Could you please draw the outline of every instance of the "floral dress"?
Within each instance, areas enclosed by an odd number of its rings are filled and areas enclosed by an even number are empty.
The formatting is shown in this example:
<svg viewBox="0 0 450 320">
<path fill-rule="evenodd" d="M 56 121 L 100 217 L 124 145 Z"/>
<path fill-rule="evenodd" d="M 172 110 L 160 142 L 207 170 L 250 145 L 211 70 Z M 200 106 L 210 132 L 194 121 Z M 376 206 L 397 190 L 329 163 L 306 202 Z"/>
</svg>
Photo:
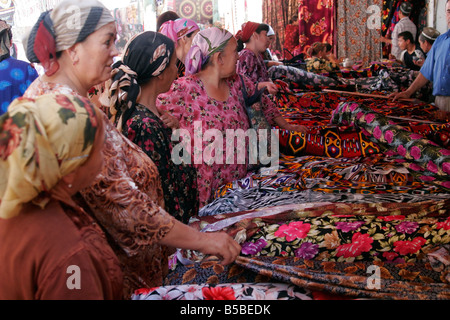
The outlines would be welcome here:
<svg viewBox="0 0 450 320">
<path fill-rule="evenodd" d="M 154 287 L 162 284 L 165 277 L 168 273 L 168 258 L 170 254 L 169 249 L 158 243 L 172 230 L 176 219 L 166 212 L 158 169 L 151 159 L 137 146 L 124 137 L 104 114 L 105 131 L 104 164 L 101 172 L 96 178 L 92 185 L 83 190 L 77 198 L 79 205 L 95 218 L 105 231 L 110 244 L 120 261 L 124 276 L 124 297 L 128 299 L 136 289 Z M 24 96 L 30 98 L 45 94 L 56 93 L 78 95 L 75 91 L 64 85 L 49 83 L 37 78 L 27 90 Z"/>
<path fill-rule="evenodd" d="M 135 111 L 127 122 L 123 129 L 123 134 L 129 139 L 137 145 L 151 158 L 158 168 L 161 177 L 166 207 L 168 212 L 184 223 L 188 223 L 190 217 L 197 215 L 199 206 L 196 169 L 189 165 L 182 164 L 178 165 L 174 163 L 171 158 L 173 148 L 172 147 L 171 139 L 172 131 L 164 124 L 160 118 L 144 106 L 138 104 Z"/>
<path fill-rule="evenodd" d="M 239 59 L 237 65 L 237 73 L 245 75 L 251 79 L 254 83 L 265 82 L 270 81 L 268 74 L 268 70 L 264 61 L 262 55 L 257 56 L 255 53 L 248 49 L 243 49 L 239 54 Z"/>
<path fill-rule="evenodd" d="M 227 80 L 230 90 L 229 98 L 225 101 L 219 101 L 209 97 L 202 82 L 197 75 L 177 79 L 172 86 L 171 91 L 158 97 L 157 106 L 166 110 L 179 119 L 181 129 L 187 130 L 191 138 L 192 151 L 191 161 L 197 169 L 197 176 L 200 199 L 200 207 L 206 205 L 217 188 L 226 183 L 245 177 L 247 173 L 247 162 L 237 161 L 240 148 L 237 143 L 233 143 L 233 153 L 226 152 L 227 148 L 227 130 L 241 130 L 245 131 L 250 128 L 248 117 L 245 110 L 245 106 L 242 94 L 242 86 L 238 75 Z M 204 136 L 208 133 L 221 133 L 223 141 L 223 158 L 218 155 L 213 154 L 210 138 Z M 263 97 L 263 112 L 270 124 L 276 113 L 280 111 L 276 107 L 267 97 Z M 245 84 L 250 95 L 254 93 L 256 88 L 252 81 L 246 79 Z M 208 161 L 207 157 L 211 153 L 216 161 Z M 246 154 L 248 154 L 248 149 L 246 145 Z M 227 156 L 234 157 L 228 160 Z M 218 161 L 220 157 L 223 161 Z"/>
</svg>

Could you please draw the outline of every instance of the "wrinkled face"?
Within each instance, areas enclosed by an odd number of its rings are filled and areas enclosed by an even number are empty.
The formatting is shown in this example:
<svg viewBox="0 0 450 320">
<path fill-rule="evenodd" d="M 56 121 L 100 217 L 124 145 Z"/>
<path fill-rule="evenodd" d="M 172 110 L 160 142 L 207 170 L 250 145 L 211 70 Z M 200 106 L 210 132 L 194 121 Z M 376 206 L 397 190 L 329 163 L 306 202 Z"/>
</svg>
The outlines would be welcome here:
<svg viewBox="0 0 450 320">
<path fill-rule="evenodd" d="M 114 62 L 113 58 L 119 54 L 119 53 L 115 46 L 115 41 L 117 36 L 115 23 L 113 22 L 104 26 L 86 38 L 86 40 L 81 43 L 76 44 L 79 61 L 76 65 L 77 76 L 82 84 L 84 84 L 88 89 L 109 79 L 111 75 L 112 68 L 111 67 Z"/>
<path fill-rule="evenodd" d="M 219 55 L 219 59 L 222 61 L 223 65 L 221 65 L 221 70 L 222 78 L 225 78 L 233 76 L 236 72 L 236 65 L 239 58 L 237 47 L 238 47 L 236 39 L 233 36 L 229 41 L 223 52 L 222 51 Z"/>
<path fill-rule="evenodd" d="M 421 48 L 424 53 L 428 53 L 430 51 L 431 47 L 430 43 L 426 41 L 422 41 L 419 39 L 420 48 Z"/>
</svg>

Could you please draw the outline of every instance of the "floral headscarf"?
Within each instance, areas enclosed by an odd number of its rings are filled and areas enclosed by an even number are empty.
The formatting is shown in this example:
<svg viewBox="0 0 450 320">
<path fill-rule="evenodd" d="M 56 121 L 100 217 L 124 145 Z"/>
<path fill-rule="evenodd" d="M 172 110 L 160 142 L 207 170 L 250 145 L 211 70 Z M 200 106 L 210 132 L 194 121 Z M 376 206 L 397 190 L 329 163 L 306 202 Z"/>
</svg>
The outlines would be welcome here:
<svg viewBox="0 0 450 320">
<path fill-rule="evenodd" d="M 119 112 L 124 114 L 129 112 L 133 112 L 140 92 L 140 86 L 146 83 L 151 79 L 160 75 L 166 69 L 170 62 L 171 58 L 175 51 L 175 47 L 174 42 L 163 34 L 150 31 L 143 32 L 132 38 L 126 46 L 123 61 L 119 61 L 113 65 L 112 78 L 105 86 L 109 87 L 110 113 L 114 118 Z"/>
<path fill-rule="evenodd" d="M 68 49 L 77 43 L 82 42 L 91 34 L 107 24 L 115 21 L 109 10 L 100 2 L 96 0 L 65 0 L 50 11 L 43 12 L 29 34 L 24 43 L 27 58 L 30 62 L 42 64 L 48 76 L 52 75 L 59 69 L 59 65 L 56 59 L 56 53 Z"/>
<path fill-rule="evenodd" d="M 163 24 L 160 29 L 159 32 L 165 35 L 171 39 L 177 44 L 178 40 L 187 35 L 194 32 L 200 29 L 196 22 L 190 19 L 181 18 L 174 21 L 168 21 Z"/>
<path fill-rule="evenodd" d="M 201 31 L 194 37 L 191 48 L 187 55 L 185 63 L 186 67 L 186 75 L 191 75 L 199 72 L 204 65 L 208 62 L 210 57 L 215 53 L 223 51 L 229 41 L 234 36 L 226 30 L 217 27 L 213 27 Z"/>
<path fill-rule="evenodd" d="M 74 171 L 88 160 L 97 132 L 103 129 L 99 116 L 100 112 L 87 99 L 66 95 L 42 95 L 35 100 L 21 98 L 17 99 L 10 105 L 7 113 L 0 117 L 0 218 L 8 219 L 18 215 L 23 205 L 31 201 L 44 208 L 50 197 L 49 193 L 63 177 Z"/>
</svg>

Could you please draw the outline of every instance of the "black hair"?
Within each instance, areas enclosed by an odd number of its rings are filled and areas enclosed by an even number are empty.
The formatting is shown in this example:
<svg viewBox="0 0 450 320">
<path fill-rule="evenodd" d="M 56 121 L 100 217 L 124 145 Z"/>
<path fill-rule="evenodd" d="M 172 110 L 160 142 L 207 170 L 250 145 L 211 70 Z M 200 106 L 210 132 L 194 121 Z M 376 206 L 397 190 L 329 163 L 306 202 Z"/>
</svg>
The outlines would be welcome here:
<svg viewBox="0 0 450 320">
<path fill-rule="evenodd" d="M 403 31 L 405 32 L 401 32 L 398 36 L 398 37 L 402 37 L 405 41 L 408 40 L 412 43 L 414 44 L 415 42 L 414 43 L 414 38 L 411 32 L 407 31 Z"/>
<path fill-rule="evenodd" d="M 260 24 L 256 30 L 254 31 L 259 34 L 264 31 L 269 32 L 270 28 L 269 25 L 265 24 Z M 241 39 L 237 40 L 238 46 L 237 48 L 238 52 L 242 51 L 244 48 L 244 44 L 245 44 Z"/>
<path fill-rule="evenodd" d="M 178 14 L 176 12 L 172 11 L 166 11 L 159 16 L 157 20 L 157 29 L 155 30 L 159 31 L 159 30 L 164 23 L 168 21 L 172 21 L 176 20 L 180 18 Z"/>
</svg>

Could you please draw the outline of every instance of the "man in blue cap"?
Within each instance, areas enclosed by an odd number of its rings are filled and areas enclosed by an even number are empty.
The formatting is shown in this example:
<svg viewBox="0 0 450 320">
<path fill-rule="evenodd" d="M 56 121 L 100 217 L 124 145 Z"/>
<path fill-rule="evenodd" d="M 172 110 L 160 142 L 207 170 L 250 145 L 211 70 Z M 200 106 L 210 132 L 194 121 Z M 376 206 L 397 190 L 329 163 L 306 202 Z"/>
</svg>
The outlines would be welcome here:
<svg viewBox="0 0 450 320">
<path fill-rule="evenodd" d="M 433 45 L 417 78 L 406 91 L 399 93 L 393 93 L 390 97 L 395 99 L 409 98 L 418 90 L 428 83 L 428 81 L 433 82 L 433 96 L 435 96 L 435 103 L 439 110 L 437 116 L 437 120 L 450 121 L 450 0 L 447 0 L 446 5 L 446 16 L 449 30 L 437 38 Z"/>
</svg>

